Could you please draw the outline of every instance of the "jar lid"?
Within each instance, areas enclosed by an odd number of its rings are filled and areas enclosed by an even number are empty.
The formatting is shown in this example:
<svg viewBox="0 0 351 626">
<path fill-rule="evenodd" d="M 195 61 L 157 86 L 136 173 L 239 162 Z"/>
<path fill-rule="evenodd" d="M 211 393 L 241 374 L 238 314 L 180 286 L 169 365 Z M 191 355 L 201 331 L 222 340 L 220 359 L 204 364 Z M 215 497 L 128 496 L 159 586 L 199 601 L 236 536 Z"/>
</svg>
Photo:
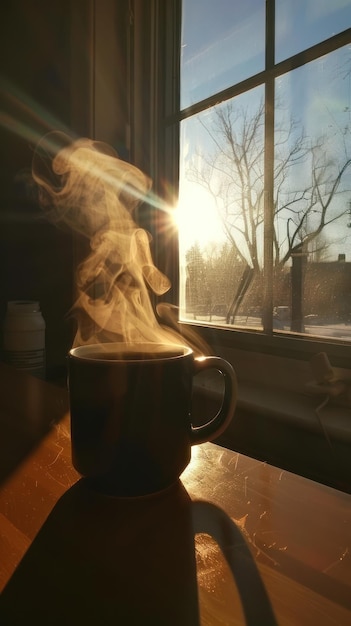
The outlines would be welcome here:
<svg viewBox="0 0 351 626">
<path fill-rule="evenodd" d="M 38 301 L 24 300 L 16 300 L 7 302 L 7 312 L 10 314 L 28 314 L 40 311 L 40 306 Z"/>
</svg>

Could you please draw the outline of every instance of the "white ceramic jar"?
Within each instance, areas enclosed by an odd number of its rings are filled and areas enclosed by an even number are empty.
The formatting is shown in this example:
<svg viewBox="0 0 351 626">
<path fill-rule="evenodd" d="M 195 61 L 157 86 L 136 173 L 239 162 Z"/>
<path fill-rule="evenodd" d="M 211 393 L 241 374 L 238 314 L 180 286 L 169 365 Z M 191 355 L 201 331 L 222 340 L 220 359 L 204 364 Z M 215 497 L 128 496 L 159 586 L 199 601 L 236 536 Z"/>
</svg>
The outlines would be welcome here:
<svg viewBox="0 0 351 626">
<path fill-rule="evenodd" d="M 7 302 L 7 310 L 3 327 L 4 357 L 6 362 L 19 369 L 25 370 L 29 373 L 40 378 L 45 378 L 45 322 L 40 309 L 39 301 L 21 300 Z"/>
</svg>

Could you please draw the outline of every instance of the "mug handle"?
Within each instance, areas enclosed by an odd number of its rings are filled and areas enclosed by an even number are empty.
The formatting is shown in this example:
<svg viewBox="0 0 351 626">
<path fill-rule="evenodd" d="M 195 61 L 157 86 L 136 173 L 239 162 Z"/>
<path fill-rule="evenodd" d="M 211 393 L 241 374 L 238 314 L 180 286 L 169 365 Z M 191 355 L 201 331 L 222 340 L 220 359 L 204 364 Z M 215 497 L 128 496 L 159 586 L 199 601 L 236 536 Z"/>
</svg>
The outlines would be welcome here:
<svg viewBox="0 0 351 626">
<path fill-rule="evenodd" d="M 198 444 L 211 440 L 217 437 L 227 428 L 233 417 L 236 405 L 238 392 L 237 380 L 235 372 L 232 366 L 226 361 L 220 357 L 212 356 L 202 356 L 194 359 L 194 376 L 203 371 L 209 369 L 214 369 L 218 371 L 223 375 L 224 381 L 224 392 L 222 405 L 217 414 L 208 422 L 200 426 L 196 427 L 191 426 L 191 431 L 190 435 L 191 445 Z"/>
</svg>

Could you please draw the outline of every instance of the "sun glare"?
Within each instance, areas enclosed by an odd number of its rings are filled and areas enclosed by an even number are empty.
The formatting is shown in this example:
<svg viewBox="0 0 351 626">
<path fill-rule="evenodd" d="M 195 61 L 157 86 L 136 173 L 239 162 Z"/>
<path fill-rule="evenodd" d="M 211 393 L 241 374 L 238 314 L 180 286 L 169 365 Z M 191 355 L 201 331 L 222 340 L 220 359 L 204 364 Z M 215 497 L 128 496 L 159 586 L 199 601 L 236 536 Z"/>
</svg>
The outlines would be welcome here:
<svg viewBox="0 0 351 626">
<path fill-rule="evenodd" d="M 223 239 L 223 230 L 220 218 L 213 199 L 209 194 L 197 186 L 188 185 L 181 193 L 178 205 L 174 213 L 174 219 L 178 228 L 180 245 L 183 250 L 187 250 L 197 242 L 202 248 L 209 244 Z"/>
</svg>

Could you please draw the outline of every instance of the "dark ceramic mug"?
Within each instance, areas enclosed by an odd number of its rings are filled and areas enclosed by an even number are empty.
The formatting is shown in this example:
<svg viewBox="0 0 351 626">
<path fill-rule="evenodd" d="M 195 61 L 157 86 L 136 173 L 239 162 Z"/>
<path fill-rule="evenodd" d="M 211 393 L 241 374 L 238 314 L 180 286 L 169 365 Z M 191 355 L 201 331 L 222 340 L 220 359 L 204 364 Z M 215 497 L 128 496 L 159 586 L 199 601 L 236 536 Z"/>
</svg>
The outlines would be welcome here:
<svg viewBox="0 0 351 626">
<path fill-rule="evenodd" d="M 231 365 L 220 357 L 211 356 L 196 358 L 190 348 L 175 345 L 137 344 L 110 343 L 106 344 L 79 346 L 70 350 L 68 357 L 68 380 L 70 403 L 72 455 L 73 465 L 81 475 L 86 477 L 100 489 L 108 493 L 123 495 L 142 495 L 163 489 L 177 480 L 189 462 L 192 445 L 213 439 L 221 434 L 233 417 L 237 396 L 237 386 L 235 373 Z M 213 368 L 223 374 L 224 386 L 222 404 L 217 414 L 209 421 L 198 427 L 192 426 L 191 405 L 193 378 L 197 373 Z"/>
</svg>

